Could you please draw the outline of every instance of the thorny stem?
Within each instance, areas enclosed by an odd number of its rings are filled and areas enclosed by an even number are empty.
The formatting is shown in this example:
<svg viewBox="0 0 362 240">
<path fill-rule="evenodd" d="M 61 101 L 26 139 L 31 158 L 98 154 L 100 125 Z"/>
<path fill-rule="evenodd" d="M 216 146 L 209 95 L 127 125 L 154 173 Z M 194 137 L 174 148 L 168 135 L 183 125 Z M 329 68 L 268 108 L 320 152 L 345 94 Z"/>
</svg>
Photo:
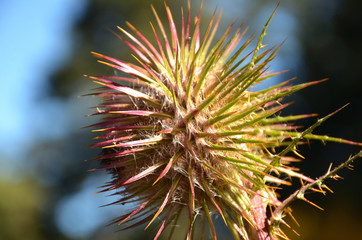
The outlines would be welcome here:
<svg viewBox="0 0 362 240">
<path fill-rule="evenodd" d="M 345 162 L 336 167 L 332 170 L 330 170 L 331 166 L 325 174 L 314 181 L 303 186 L 299 189 L 297 190 L 281 203 L 273 212 L 272 217 L 271 215 L 270 225 L 272 228 L 280 222 L 283 216 L 282 216 L 284 211 L 293 201 L 297 199 L 301 199 L 310 203 L 304 196 L 305 192 L 312 189 L 313 191 L 313 187 L 318 186 L 321 191 L 324 192 L 322 188 L 328 189 L 328 187 L 322 183 L 327 179 L 330 178 L 336 179 L 340 177 L 337 175 L 337 171 L 338 172 L 344 168 L 349 167 L 351 163 L 355 160 L 360 157 L 362 157 L 362 151 L 360 151 L 360 152 L 351 157 Z"/>
</svg>

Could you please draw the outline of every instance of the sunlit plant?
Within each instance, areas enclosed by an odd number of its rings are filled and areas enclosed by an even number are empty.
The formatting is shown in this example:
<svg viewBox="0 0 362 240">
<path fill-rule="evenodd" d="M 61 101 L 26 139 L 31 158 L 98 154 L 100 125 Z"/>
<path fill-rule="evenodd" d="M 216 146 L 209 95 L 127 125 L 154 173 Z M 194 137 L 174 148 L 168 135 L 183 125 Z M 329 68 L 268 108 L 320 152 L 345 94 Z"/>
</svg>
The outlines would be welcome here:
<svg viewBox="0 0 362 240">
<path fill-rule="evenodd" d="M 101 86 L 92 95 L 100 97 L 101 101 L 94 115 L 105 116 L 102 121 L 91 126 L 99 133 L 92 147 L 103 148 L 103 154 L 95 159 L 101 160 L 102 166 L 98 169 L 107 169 L 113 178 L 100 192 L 111 191 L 120 198 L 114 204 L 133 203 L 134 208 L 113 221 L 127 229 L 146 223 L 146 229 L 157 219 L 161 219 L 155 239 L 168 227 L 169 240 L 187 211 L 185 239 L 207 238 L 209 233 L 213 239 L 218 238 L 211 215 L 218 214 L 236 239 L 274 239 L 287 238 L 279 226 L 286 223 L 284 216 L 290 213 L 290 203 L 296 199 L 301 199 L 315 205 L 304 197 L 306 191 L 324 192 L 329 189 L 322 182 L 328 178 L 337 178 L 337 171 L 350 165 L 361 153 L 349 158 L 346 162 L 317 179 L 312 179 L 300 173 L 290 164 L 303 158 L 296 148 L 312 140 L 327 141 L 358 145 L 362 144 L 333 137 L 313 134 L 313 130 L 338 111 L 322 118 L 305 130 L 300 130 L 292 121 L 316 116 L 312 114 L 281 116 L 280 111 L 291 104 L 282 102 L 282 98 L 306 87 L 319 83 L 324 80 L 295 85 L 287 81 L 263 90 L 253 90 L 253 86 L 280 73 L 269 72 L 268 67 L 279 47 L 263 50 L 262 40 L 274 12 L 266 23 L 251 52 L 246 52 L 254 40 L 254 36 L 242 41 L 246 32 L 241 26 L 234 30 L 234 24 L 227 28 L 221 37 L 215 38 L 221 15 L 214 12 L 204 34 L 200 34 L 200 27 L 202 2 L 197 16 L 192 22 L 189 2 L 186 16 L 181 8 L 182 20 L 180 30 L 176 28 L 170 9 L 165 5 L 168 19 L 167 29 L 152 6 L 153 12 L 156 18 L 158 30 L 151 24 L 154 35 L 153 43 L 127 21 L 130 32 L 118 27 L 126 38 L 116 33 L 119 38 L 133 50 L 137 65 L 93 52 L 100 62 L 129 76 L 87 76 Z M 275 191 L 283 185 L 290 185 L 293 177 L 301 180 L 303 186 L 286 199 L 279 199 Z M 204 223 L 199 226 L 195 222 L 198 217 Z M 205 224 L 210 231 L 205 232 Z"/>
</svg>

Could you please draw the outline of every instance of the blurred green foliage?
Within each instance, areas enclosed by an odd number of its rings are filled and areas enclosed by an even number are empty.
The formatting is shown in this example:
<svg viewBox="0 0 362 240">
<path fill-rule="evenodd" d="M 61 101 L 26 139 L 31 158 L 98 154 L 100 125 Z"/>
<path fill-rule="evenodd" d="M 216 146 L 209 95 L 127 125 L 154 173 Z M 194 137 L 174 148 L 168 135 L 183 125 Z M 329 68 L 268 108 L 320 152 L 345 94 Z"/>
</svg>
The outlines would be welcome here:
<svg viewBox="0 0 362 240">
<path fill-rule="evenodd" d="M 13 240 L 25 239 L 34 240 L 46 239 L 41 224 L 42 211 L 41 207 L 44 200 L 44 194 L 42 190 L 33 179 L 27 179 L 17 182 L 11 182 L 0 178 L 0 224 L 1 228 L 0 233 L 0 239 Z"/>
</svg>

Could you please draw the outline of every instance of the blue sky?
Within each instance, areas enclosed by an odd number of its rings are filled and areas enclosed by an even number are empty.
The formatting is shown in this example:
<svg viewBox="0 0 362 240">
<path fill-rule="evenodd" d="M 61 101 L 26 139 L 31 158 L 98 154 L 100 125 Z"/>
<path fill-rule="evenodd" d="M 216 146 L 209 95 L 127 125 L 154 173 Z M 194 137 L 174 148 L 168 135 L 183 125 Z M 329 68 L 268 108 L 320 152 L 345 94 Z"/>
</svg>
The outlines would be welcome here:
<svg viewBox="0 0 362 240">
<path fill-rule="evenodd" d="M 18 150 L 19 146 L 27 148 L 34 137 L 42 136 L 55 137 L 62 131 L 61 127 L 64 123 L 60 121 L 49 128 L 44 128 L 45 112 L 49 113 L 58 114 L 51 103 L 39 103 L 38 101 L 47 86 L 49 75 L 65 61 L 71 48 L 70 43 L 72 23 L 82 14 L 84 1 L 60 0 L 37 0 L 33 1 L 19 0 L 6 0 L 0 2 L 0 49 L 2 56 L 0 60 L 2 85 L 0 99 L 2 106 L 2 116 L 0 120 L 0 141 L 2 153 L 9 156 L 20 154 Z M 50 112 L 44 111 L 46 107 Z"/>
<path fill-rule="evenodd" d="M 68 110 L 66 103 L 53 99 L 41 100 L 49 83 L 49 76 L 66 61 L 72 48 L 71 43 L 73 23 L 83 14 L 86 2 L 81 0 L 37 0 L 33 1 L 21 0 L 6 0 L 0 2 L 0 51 L 2 56 L 0 60 L 2 86 L 0 96 L 1 109 L 0 128 L 0 176 L 13 180 L 19 180 L 18 172 L 19 168 L 26 168 L 26 153 L 32 147 L 32 142 L 38 139 L 54 139 L 62 137 L 67 131 L 68 119 L 65 114 Z M 100 200 L 101 196 L 92 198 L 91 192 L 95 189 L 90 189 L 86 182 L 82 191 L 71 197 L 62 200 L 59 208 L 57 220 L 60 229 L 69 236 L 84 236 L 91 233 L 90 230 L 102 223 L 96 219 L 107 219 L 99 217 L 102 212 L 97 206 L 105 203 Z M 79 220 L 81 217 L 96 220 L 92 221 L 78 221 L 78 224 L 66 225 L 73 219 Z M 79 201 L 86 202 L 82 206 Z M 83 201 L 88 197 L 89 201 Z M 78 229 L 77 233 L 74 229 Z"/>
<path fill-rule="evenodd" d="M 78 118 L 83 118 L 84 114 L 79 109 L 80 103 L 74 104 L 74 97 L 67 101 L 61 101 L 54 98 L 45 98 L 50 76 L 55 71 L 61 68 L 70 56 L 72 48 L 72 29 L 76 20 L 82 16 L 86 6 L 86 0 L 37 0 L 33 1 L 21 0 L 6 0 L 0 2 L 0 51 L 2 56 L 0 60 L 2 85 L 0 95 L 1 110 L 0 127 L 0 175 L 2 180 L 21 181 L 22 177 L 19 173 L 28 173 L 27 155 L 34 141 L 61 138 L 71 129 L 79 129 L 86 121 L 84 120 L 80 123 L 68 122 L 77 118 L 68 118 L 67 115 L 76 113 Z M 112 208 L 98 208 L 100 206 L 116 200 L 102 195 L 92 195 L 96 191 L 95 187 L 106 181 L 104 174 L 92 174 L 85 180 L 79 192 L 61 199 L 56 210 L 56 222 L 60 230 L 68 236 L 77 238 L 91 236 L 96 228 L 104 225 L 113 217 Z M 89 111 L 85 107 L 84 112 Z"/>
</svg>

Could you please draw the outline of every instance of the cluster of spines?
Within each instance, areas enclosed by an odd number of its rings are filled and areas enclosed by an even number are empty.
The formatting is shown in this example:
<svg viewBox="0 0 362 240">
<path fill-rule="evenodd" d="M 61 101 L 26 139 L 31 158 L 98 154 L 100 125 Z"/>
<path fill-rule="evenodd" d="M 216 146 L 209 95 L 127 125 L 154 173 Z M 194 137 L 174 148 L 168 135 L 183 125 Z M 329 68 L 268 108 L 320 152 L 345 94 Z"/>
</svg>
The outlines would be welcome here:
<svg viewBox="0 0 362 240">
<path fill-rule="evenodd" d="M 337 138 L 311 134 L 314 129 L 333 114 L 321 119 L 303 132 L 299 132 L 297 127 L 287 123 L 315 115 L 311 114 L 281 117 L 277 113 L 290 104 L 280 104 L 281 99 L 285 96 L 322 81 L 289 86 L 287 81 L 260 91 L 252 91 L 251 86 L 278 74 L 266 72 L 279 47 L 260 53 L 266 29 L 274 13 L 267 22 L 253 51 L 243 57 L 241 55 L 253 40 L 253 35 L 235 51 L 246 31 L 241 32 L 242 24 L 232 35 L 233 23 L 211 48 L 221 16 L 220 12 L 215 23 L 216 9 L 202 38 L 200 34 L 201 6 L 192 35 L 189 2 L 186 25 L 183 12 L 180 39 L 170 9 L 166 6 L 171 36 L 170 41 L 159 17 L 153 8 L 164 44 L 151 23 L 156 42 L 156 47 L 133 26 L 127 23 L 134 35 L 118 27 L 132 42 L 117 34 L 119 38 L 134 51 L 138 65 L 128 63 L 97 53 L 92 53 L 104 64 L 129 75 L 131 77 L 109 76 L 89 77 L 102 86 L 94 95 L 103 97 L 95 115 L 105 116 L 103 121 L 91 126 L 100 128 L 93 131 L 105 133 L 95 138 L 101 141 L 91 146 L 103 149 L 104 154 L 96 158 L 104 163 L 99 169 L 107 169 L 113 174 L 113 180 L 104 186 L 103 192 L 112 190 L 121 197 L 116 203 L 137 203 L 137 208 L 113 221 L 120 224 L 130 223 L 125 229 L 146 223 L 147 227 L 160 215 L 165 214 L 155 238 L 156 240 L 168 224 L 172 226 L 170 237 L 183 210 L 188 208 L 189 220 L 186 239 L 191 239 L 196 216 L 200 213 L 209 224 L 212 236 L 216 240 L 216 233 L 211 214 L 215 212 L 220 215 L 236 239 L 249 239 L 259 234 L 260 240 L 265 234 L 285 236 L 280 229 L 273 229 L 273 234 L 267 231 L 266 205 L 277 208 L 280 203 L 271 184 L 291 184 L 277 176 L 282 173 L 308 183 L 314 182 L 288 165 L 297 159 L 286 154 L 293 152 L 299 156 L 296 146 L 310 140 L 332 141 L 351 144 L 357 143 Z"/>
</svg>

